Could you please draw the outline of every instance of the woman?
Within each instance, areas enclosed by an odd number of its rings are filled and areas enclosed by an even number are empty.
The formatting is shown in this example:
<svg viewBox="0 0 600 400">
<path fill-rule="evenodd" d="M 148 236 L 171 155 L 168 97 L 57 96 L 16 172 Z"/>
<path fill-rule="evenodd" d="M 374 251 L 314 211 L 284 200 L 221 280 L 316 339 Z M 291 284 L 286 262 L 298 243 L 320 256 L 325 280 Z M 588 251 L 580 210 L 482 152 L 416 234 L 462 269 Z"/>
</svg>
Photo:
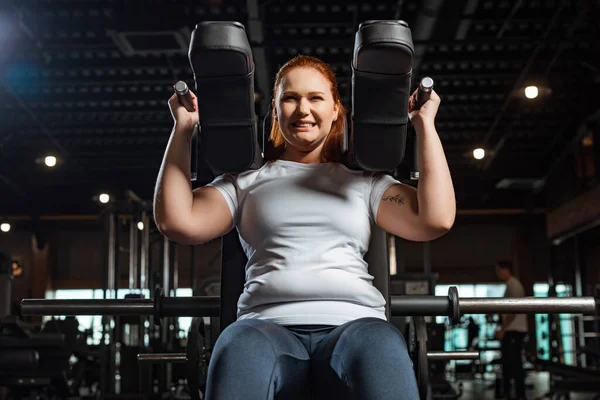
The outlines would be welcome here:
<svg viewBox="0 0 600 400">
<path fill-rule="evenodd" d="M 309 398 L 418 399 L 416 382 L 404 339 L 398 330 L 385 319 L 385 299 L 373 285 L 362 255 L 368 250 L 371 222 L 392 234 L 414 241 L 433 240 L 448 231 L 454 223 L 455 207 L 453 187 L 442 147 L 434 126 L 434 119 L 440 100 L 435 92 L 417 112 L 411 96 L 409 110 L 418 137 L 421 179 L 418 190 L 400 183 L 388 175 L 349 170 L 340 163 L 346 111 L 341 103 L 335 76 L 328 65 L 313 57 L 298 56 L 284 65 L 275 77 L 271 139 L 276 149 L 262 168 L 234 175 L 222 175 L 206 186 L 192 191 L 190 185 L 189 150 L 190 134 L 199 117 L 180 106 L 175 95 L 168 101 L 175 123 L 158 179 L 155 198 L 155 219 L 160 231 L 172 240 L 188 244 L 201 243 L 223 235 L 236 227 L 248 259 L 245 289 L 238 302 L 238 320 L 224 330 L 216 343 L 209 366 L 206 399 L 305 399 Z"/>
</svg>

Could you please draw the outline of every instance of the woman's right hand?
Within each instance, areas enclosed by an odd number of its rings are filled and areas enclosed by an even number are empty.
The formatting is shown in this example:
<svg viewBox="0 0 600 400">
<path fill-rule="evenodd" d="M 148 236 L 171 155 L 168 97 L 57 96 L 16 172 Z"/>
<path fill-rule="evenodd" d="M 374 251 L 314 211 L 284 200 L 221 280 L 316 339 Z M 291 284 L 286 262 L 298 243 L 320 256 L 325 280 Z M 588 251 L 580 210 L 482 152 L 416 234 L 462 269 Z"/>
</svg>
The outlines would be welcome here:
<svg viewBox="0 0 600 400">
<path fill-rule="evenodd" d="M 173 94 L 168 101 L 168 105 L 172 115 L 175 125 L 191 132 L 199 122 L 198 109 L 197 98 L 194 93 L 190 90 L 189 92 L 191 96 L 194 108 L 194 111 L 192 112 L 187 111 L 185 107 L 180 104 L 177 94 Z"/>
</svg>

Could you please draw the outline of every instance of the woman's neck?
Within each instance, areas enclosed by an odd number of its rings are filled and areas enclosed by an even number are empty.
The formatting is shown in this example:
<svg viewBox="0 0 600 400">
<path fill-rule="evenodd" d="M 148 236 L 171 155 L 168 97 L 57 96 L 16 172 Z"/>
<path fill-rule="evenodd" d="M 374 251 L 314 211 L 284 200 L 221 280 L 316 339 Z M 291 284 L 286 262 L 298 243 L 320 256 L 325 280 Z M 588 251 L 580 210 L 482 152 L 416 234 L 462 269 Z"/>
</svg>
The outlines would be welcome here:
<svg viewBox="0 0 600 400">
<path fill-rule="evenodd" d="M 321 154 L 321 146 L 309 152 L 300 152 L 287 146 L 279 159 L 286 161 L 291 161 L 301 163 L 309 164 L 313 164 L 322 163 Z"/>
</svg>

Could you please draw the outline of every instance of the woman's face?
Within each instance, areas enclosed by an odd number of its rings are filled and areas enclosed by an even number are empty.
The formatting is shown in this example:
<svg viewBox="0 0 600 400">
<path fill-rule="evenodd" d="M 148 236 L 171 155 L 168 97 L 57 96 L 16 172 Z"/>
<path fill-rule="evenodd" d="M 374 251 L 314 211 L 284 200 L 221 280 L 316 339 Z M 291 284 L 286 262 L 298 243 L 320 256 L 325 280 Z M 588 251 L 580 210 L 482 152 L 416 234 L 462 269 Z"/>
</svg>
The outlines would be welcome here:
<svg viewBox="0 0 600 400">
<path fill-rule="evenodd" d="M 291 146 L 296 150 L 303 153 L 310 152 L 323 145 L 325 139 L 329 133 L 333 122 L 338 118 L 338 108 L 332 96 L 330 82 L 317 70 L 310 68 L 294 68 L 287 73 L 281 81 L 274 107 L 280 128 L 287 146 Z"/>
</svg>

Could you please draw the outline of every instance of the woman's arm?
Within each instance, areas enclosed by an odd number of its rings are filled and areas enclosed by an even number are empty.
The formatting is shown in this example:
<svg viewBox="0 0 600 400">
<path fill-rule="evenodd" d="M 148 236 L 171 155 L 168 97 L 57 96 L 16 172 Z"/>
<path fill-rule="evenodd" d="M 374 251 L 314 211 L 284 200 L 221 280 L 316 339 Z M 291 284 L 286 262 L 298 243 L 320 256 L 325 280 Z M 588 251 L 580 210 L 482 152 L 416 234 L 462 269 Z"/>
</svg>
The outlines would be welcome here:
<svg viewBox="0 0 600 400">
<path fill-rule="evenodd" d="M 454 223 L 456 212 L 456 205 L 454 189 L 450 173 L 442 145 L 434 124 L 434 120 L 440 103 L 440 97 L 432 90 L 430 98 L 419 110 L 414 110 L 414 93 L 409 100 L 409 114 L 416 133 L 420 176 L 417 190 L 407 185 L 394 185 L 387 189 L 382 198 L 378 209 L 377 222 L 380 227 L 390 233 L 410 240 L 421 241 L 433 240 L 450 230 Z"/>
</svg>

